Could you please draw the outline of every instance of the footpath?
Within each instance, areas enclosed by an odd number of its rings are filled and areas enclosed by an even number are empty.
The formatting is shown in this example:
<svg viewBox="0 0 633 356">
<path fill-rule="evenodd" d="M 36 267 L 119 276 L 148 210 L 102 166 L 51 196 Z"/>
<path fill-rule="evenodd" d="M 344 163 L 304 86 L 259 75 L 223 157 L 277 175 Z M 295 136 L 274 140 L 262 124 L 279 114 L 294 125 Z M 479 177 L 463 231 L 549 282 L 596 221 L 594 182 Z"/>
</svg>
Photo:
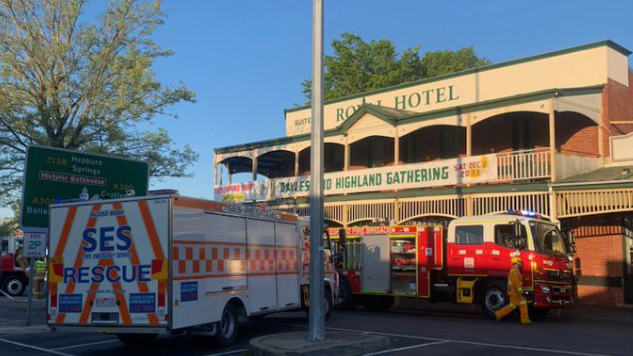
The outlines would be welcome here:
<svg viewBox="0 0 633 356">
<path fill-rule="evenodd" d="M 30 326 L 26 326 L 27 298 L 25 297 L 11 298 L 0 295 L 0 336 L 5 335 L 32 333 L 48 331 L 50 329 L 45 326 L 46 318 L 46 303 L 45 299 L 37 300 L 33 300 L 32 304 L 31 321 Z"/>
</svg>

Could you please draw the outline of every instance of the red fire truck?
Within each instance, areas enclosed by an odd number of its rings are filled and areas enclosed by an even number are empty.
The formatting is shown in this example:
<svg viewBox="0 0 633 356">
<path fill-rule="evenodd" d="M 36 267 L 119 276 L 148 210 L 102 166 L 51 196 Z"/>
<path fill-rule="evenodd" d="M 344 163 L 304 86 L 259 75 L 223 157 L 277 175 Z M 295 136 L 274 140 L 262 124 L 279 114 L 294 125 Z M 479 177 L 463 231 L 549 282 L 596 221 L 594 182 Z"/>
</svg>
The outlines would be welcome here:
<svg viewBox="0 0 633 356">
<path fill-rule="evenodd" d="M 440 225 L 418 226 L 380 226 L 354 227 L 346 229 L 328 229 L 337 250 L 335 263 L 341 276 L 341 291 L 339 309 L 353 309 L 360 303 L 368 310 L 379 311 L 388 309 L 393 303 L 395 297 L 409 297 L 426 298 L 432 301 L 450 301 L 456 303 L 480 304 L 483 312 L 491 316 L 508 301 L 506 294 L 508 273 L 511 266 L 511 256 L 518 252 L 524 262 L 523 267 L 524 288 L 532 317 L 537 320 L 545 317 L 551 308 L 566 308 L 572 305 L 572 271 L 573 235 L 565 236 L 556 225 L 536 213 L 525 211 L 509 211 L 504 214 L 467 217 L 452 220 L 446 229 Z"/>
<path fill-rule="evenodd" d="M 19 296 L 23 294 L 28 283 L 28 276 L 25 271 L 26 264 L 28 263 L 21 255 L 22 243 L 23 241 L 21 232 L 14 236 L 0 237 L 0 289 L 11 296 Z"/>
</svg>

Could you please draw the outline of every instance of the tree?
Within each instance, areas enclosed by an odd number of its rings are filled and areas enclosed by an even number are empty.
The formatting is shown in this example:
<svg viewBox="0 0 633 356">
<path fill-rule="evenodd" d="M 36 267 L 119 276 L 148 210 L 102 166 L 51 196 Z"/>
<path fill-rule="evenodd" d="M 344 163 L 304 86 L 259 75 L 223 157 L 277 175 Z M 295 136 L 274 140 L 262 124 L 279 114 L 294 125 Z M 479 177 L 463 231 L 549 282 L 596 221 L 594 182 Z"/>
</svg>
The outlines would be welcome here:
<svg viewBox="0 0 633 356">
<path fill-rule="evenodd" d="M 182 83 L 176 87 L 166 86 L 158 82 L 151 67 L 156 59 L 169 56 L 173 52 L 161 48 L 151 38 L 153 31 L 164 21 L 160 0 L 112 0 L 96 21 L 87 21 L 83 12 L 89 0 L 0 0 L 0 202 L 7 204 L 9 199 L 15 199 L 21 180 L 27 146 L 33 144 L 91 152 L 114 154 L 148 161 L 151 175 L 155 177 L 171 176 L 176 177 L 188 176 L 186 168 L 199 157 L 188 145 L 178 149 L 165 130 L 149 131 L 143 130 L 159 116 L 176 116 L 166 110 L 180 101 L 195 102 L 195 94 Z"/>
<path fill-rule="evenodd" d="M 333 56 L 325 56 L 324 64 L 325 70 L 323 87 L 325 100 L 371 91 L 386 87 L 490 64 L 488 60 L 477 57 L 472 47 L 463 48 L 457 51 L 445 51 L 427 52 L 420 58 L 420 46 L 406 49 L 399 55 L 393 43 L 386 39 L 366 43 L 360 36 L 349 33 L 343 33 L 340 40 L 332 40 Z M 311 81 L 307 80 L 302 83 L 304 96 L 311 99 Z"/>
</svg>

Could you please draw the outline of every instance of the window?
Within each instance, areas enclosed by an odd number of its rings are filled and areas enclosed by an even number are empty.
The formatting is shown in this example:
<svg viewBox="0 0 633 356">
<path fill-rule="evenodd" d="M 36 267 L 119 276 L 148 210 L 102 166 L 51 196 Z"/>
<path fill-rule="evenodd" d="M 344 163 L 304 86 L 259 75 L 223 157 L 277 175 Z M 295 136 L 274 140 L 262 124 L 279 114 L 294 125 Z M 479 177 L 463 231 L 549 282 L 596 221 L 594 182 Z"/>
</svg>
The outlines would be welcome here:
<svg viewBox="0 0 633 356">
<path fill-rule="evenodd" d="M 473 225 L 471 226 L 458 226 L 455 228 L 456 240 L 456 244 L 464 245 L 471 244 L 483 244 L 483 225 Z"/>
<path fill-rule="evenodd" d="M 494 231 L 495 241 L 496 244 L 502 246 L 510 248 L 516 248 L 514 237 L 514 224 L 504 224 L 502 225 L 495 225 Z M 527 247 L 527 230 L 523 224 L 521 227 L 521 238 L 523 241 L 523 246 Z"/>
<path fill-rule="evenodd" d="M 536 252 L 559 256 L 564 256 L 566 252 L 565 244 L 561 233 L 555 225 L 531 221 L 530 224 L 531 231 L 534 239 L 535 248 Z"/>
</svg>

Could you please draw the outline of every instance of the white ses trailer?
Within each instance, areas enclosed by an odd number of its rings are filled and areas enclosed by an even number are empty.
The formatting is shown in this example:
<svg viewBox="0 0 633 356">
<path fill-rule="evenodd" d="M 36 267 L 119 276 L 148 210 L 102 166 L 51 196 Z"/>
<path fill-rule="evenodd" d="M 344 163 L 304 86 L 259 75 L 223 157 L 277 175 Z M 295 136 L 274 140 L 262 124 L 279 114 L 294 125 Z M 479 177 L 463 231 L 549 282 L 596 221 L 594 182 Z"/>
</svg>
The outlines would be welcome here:
<svg viewBox="0 0 633 356">
<path fill-rule="evenodd" d="M 55 329 L 70 328 L 117 334 L 122 342 L 131 343 L 149 340 L 160 333 L 190 332 L 211 334 L 223 346 L 235 341 L 238 326 L 237 315 L 253 316 L 305 307 L 308 298 L 309 222 L 294 215 L 177 196 L 155 196 L 137 198 L 54 205 L 50 210 L 48 325 Z M 326 312 L 330 314 L 333 295 L 338 289 L 337 279 L 330 264 L 326 261 Z"/>
</svg>

